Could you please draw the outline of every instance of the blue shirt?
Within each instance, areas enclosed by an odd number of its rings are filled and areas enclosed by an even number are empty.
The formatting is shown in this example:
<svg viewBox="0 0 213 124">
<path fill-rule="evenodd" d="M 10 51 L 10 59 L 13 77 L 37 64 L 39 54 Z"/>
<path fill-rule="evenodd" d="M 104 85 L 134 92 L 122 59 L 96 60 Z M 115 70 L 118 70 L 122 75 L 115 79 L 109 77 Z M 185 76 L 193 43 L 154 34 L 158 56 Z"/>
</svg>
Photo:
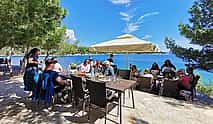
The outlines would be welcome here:
<svg viewBox="0 0 213 124">
<path fill-rule="evenodd" d="M 110 66 L 106 68 L 105 67 L 104 74 L 104 75 L 109 76 L 114 76 L 114 69 Z"/>
</svg>

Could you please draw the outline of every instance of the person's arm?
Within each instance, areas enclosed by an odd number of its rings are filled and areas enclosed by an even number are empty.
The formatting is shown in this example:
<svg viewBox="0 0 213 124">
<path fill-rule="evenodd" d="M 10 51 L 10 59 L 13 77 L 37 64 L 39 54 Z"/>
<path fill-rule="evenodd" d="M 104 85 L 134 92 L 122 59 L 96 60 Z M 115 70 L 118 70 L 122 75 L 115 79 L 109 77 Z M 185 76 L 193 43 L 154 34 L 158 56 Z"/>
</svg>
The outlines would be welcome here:
<svg viewBox="0 0 213 124">
<path fill-rule="evenodd" d="M 29 58 L 28 61 L 28 63 L 33 64 L 41 64 L 37 61 L 34 61 L 33 58 Z"/>
<path fill-rule="evenodd" d="M 172 69 L 173 67 L 174 71 L 176 71 L 176 67 L 172 64 Z"/>
<path fill-rule="evenodd" d="M 61 80 L 63 79 L 59 76 L 56 78 L 56 82 L 61 85 L 65 85 L 65 80 Z"/>
<path fill-rule="evenodd" d="M 62 80 L 62 79 L 59 75 L 56 79 L 56 82 L 60 85 L 64 85 L 68 82 L 66 80 Z"/>
<path fill-rule="evenodd" d="M 115 75 L 114 72 L 113 66 L 112 68 L 111 66 L 110 70 L 113 77 Z"/>
</svg>

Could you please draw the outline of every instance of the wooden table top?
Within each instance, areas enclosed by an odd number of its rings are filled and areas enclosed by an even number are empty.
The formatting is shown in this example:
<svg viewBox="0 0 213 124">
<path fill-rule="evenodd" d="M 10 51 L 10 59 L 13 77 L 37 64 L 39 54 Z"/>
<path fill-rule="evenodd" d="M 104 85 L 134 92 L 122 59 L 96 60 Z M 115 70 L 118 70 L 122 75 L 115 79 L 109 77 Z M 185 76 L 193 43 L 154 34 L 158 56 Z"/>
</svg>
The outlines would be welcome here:
<svg viewBox="0 0 213 124">
<path fill-rule="evenodd" d="M 136 85 L 136 81 L 132 80 L 120 79 L 119 80 L 107 81 L 103 81 L 106 82 L 106 88 L 109 89 L 121 92 L 125 92 L 125 90 L 130 88 Z M 70 75 L 62 75 L 70 78 L 72 76 Z M 94 78 L 92 79 L 95 79 L 97 81 L 101 81 L 101 80 Z M 84 79 L 87 77 L 82 76 L 78 76 L 84 78 Z M 77 76 L 76 74 L 75 76 Z"/>
<path fill-rule="evenodd" d="M 116 91 L 125 92 L 125 90 L 130 88 L 136 85 L 136 81 L 132 80 L 120 79 L 120 80 L 109 82 L 106 83 L 106 87 L 109 89 L 116 90 Z"/>
</svg>

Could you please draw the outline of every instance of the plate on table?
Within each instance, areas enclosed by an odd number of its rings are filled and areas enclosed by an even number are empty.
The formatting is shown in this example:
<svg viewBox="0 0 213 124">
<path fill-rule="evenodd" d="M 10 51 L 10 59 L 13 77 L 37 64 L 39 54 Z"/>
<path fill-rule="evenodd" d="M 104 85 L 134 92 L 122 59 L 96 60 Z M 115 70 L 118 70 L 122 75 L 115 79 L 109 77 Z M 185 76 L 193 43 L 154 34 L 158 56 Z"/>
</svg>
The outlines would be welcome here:
<svg viewBox="0 0 213 124">
<path fill-rule="evenodd" d="M 106 82 L 112 81 L 111 80 L 111 79 L 102 78 L 97 80 L 101 81 Z"/>
</svg>

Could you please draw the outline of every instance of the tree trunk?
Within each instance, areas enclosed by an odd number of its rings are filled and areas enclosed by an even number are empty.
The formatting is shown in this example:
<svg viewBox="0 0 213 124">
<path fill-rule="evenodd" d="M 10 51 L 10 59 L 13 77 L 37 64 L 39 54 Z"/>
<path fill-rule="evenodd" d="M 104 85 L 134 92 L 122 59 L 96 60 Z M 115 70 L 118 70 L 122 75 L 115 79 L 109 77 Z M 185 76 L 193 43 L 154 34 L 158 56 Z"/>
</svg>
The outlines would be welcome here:
<svg viewBox="0 0 213 124">
<path fill-rule="evenodd" d="M 25 70 L 27 63 L 27 55 L 29 52 L 29 48 L 30 48 L 28 44 L 26 49 L 25 47 L 25 49 L 24 52 L 25 50 L 23 60 L 20 61 L 22 61 L 20 67 L 21 65 L 21 72 L 23 73 Z"/>
<path fill-rule="evenodd" d="M 46 61 L 48 59 L 49 55 L 50 55 L 49 50 L 47 50 L 46 55 L 44 60 Z"/>
</svg>

